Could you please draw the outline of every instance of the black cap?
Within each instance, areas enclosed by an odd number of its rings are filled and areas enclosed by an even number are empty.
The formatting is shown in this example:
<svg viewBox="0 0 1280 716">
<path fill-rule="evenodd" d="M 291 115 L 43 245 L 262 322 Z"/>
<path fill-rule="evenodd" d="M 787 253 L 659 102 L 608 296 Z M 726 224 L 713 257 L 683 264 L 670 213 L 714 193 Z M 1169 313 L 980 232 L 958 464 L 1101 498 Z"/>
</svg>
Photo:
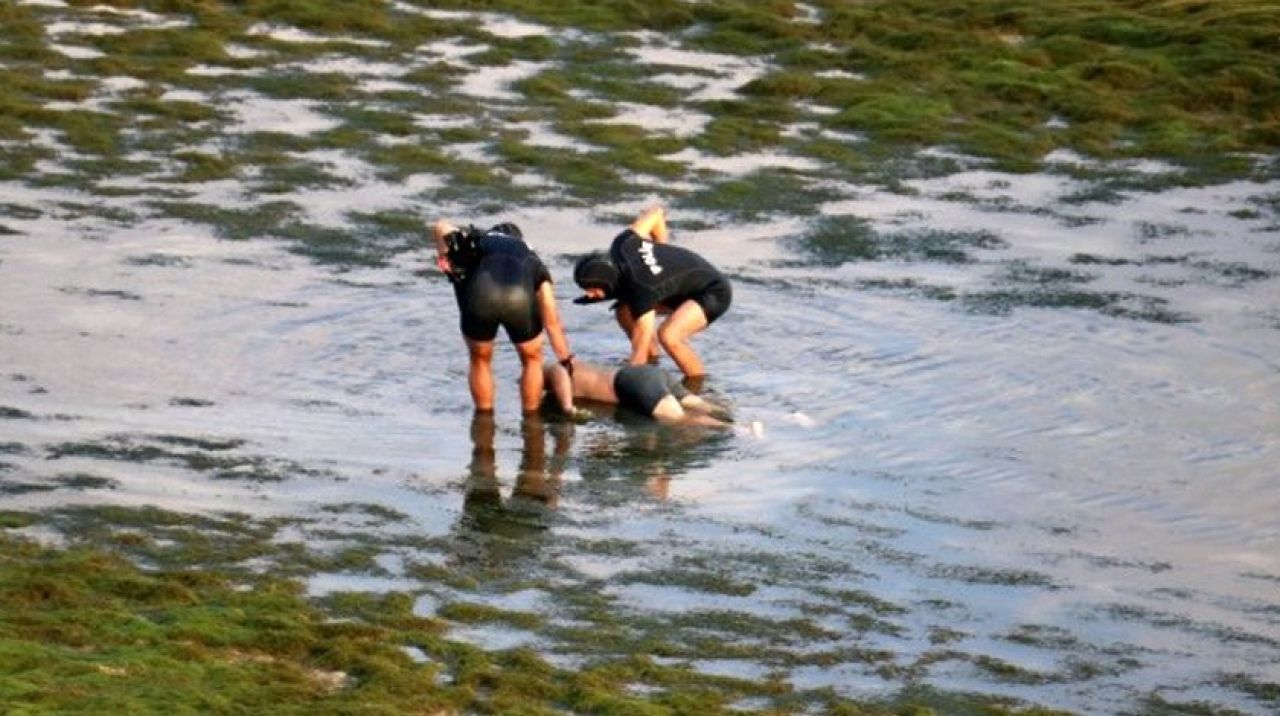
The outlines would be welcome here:
<svg viewBox="0 0 1280 716">
<path fill-rule="evenodd" d="M 616 291 L 620 273 L 606 255 L 601 252 L 596 252 L 582 257 L 577 261 L 574 271 L 574 281 L 580 288 L 600 288 L 605 290 L 605 296 L 600 298 L 592 298 L 585 295 L 573 301 L 578 304 L 584 304 L 607 300 L 613 297 Z"/>
</svg>

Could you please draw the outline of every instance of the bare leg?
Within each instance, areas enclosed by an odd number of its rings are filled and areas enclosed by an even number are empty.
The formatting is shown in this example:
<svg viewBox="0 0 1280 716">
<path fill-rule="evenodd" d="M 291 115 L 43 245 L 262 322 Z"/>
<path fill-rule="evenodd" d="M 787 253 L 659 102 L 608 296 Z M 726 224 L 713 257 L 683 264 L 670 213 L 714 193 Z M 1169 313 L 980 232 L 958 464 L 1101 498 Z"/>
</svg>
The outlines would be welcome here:
<svg viewBox="0 0 1280 716">
<path fill-rule="evenodd" d="M 541 417 L 534 413 L 529 413 L 524 416 L 521 426 L 523 444 L 522 455 L 516 485 L 512 493 L 546 504 L 550 507 L 555 508 L 555 493 L 547 478 L 545 428 Z"/>
<path fill-rule="evenodd" d="M 652 415 L 657 421 L 669 424 L 680 424 L 719 428 L 729 427 L 729 424 L 703 413 L 687 412 L 673 395 L 667 395 L 661 399 L 654 409 Z"/>
<path fill-rule="evenodd" d="M 708 324 L 705 313 L 695 301 L 689 300 L 680 305 L 663 323 L 658 330 L 659 341 L 668 354 L 686 376 L 695 377 L 704 375 L 703 363 L 687 341 L 693 334 L 706 328 Z"/>
<path fill-rule="evenodd" d="M 492 362 L 494 346 L 493 341 L 474 341 L 468 338 L 466 342 L 469 353 L 469 386 L 475 409 L 482 411 L 492 411 L 494 403 L 494 387 L 492 371 Z"/>
<path fill-rule="evenodd" d="M 520 384 L 521 399 L 523 411 L 527 413 L 537 410 L 541 402 L 544 385 L 543 368 L 543 338 L 540 333 L 537 337 L 516 345 L 522 365 Z"/>
<path fill-rule="evenodd" d="M 688 412 L 709 415 L 718 419 L 730 422 L 730 414 L 727 408 L 708 401 L 697 395 L 690 393 L 680 398 L 679 401 L 683 408 Z"/>
<path fill-rule="evenodd" d="M 468 466 L 468 477 L 464 506 L 496 505 L 500 503 L 499 484 L 497 478 L 494 442 L 496 428 L 493 414 L 489 412 L 476 412 L 473 416 L 470 430 L 472 445 L 471 461 Z"/>
</svg>

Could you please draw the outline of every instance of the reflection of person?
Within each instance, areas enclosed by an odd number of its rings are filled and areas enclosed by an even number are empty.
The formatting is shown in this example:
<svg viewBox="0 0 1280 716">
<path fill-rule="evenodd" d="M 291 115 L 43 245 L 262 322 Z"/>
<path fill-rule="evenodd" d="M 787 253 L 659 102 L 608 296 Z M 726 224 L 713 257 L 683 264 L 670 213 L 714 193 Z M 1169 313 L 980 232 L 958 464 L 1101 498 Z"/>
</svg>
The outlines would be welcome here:
<svg viewBox="0 0 1280 716">
<path fill-rule="evenodd" d="M 517 350 L 522 366 L 520 382 L 521 403 L 525 412 L 537 410 L 543 390 L 543 335 L 544 328 L 558 360 L 569 362 L 572 358 L 556 305 L 549 272 L 537 255 L 523 242 L 520 230 L 513 224 L 500 224 L 486 231 L 471 228 L 464 230 L 440 219 L 433 230 L 438 266 L 452 281 L 460 314 L 460 325 L 469 353 L 469 386 L 475 408 L 481 411 L 492 411 L 494 401 L 492 365 L 495 335 L 501 325 Z"/>
<path fill-rule="evenodd" d="M 553 510 L 557 505 L 559 477 L 567 460 L 572 424 L 561 425 L 562 431 L 556 432 L 553 460 L 548 464 L 546 445 L 546 429 L 543 420 L 535 413 L 526 413 L 521 422 L 522 452 L 516 482 L 507 505 L 503 503 L 498 476 L 495 445 L 496 425 L 492 412 L 477 411 L 473 416 L 471 427 L 472 450 L 463 508 L 471 526 L 487 532 L 527 529 L 542 529 L 540 525 L 517 519 L 516 503 L 531 506 L 540 505 Z"/>
<path fill-rule="evenodd" d="M 575 265 L 574 280 L 586 292 L 575 303 L 589 303 L 617 298 L 616 319 L 630 338 L 632 346 L 630 362 L 637 365 L 657 357 L 656 339 L 687 377 L 701 377 L 704 373 L 703 362 L 688 343 L 692 335 L 705 329 L 728 310 L 733 296 L 729 280 L 703 257 L 685 248 L 670 245 L 664 209 L 660 206 L 647 209 L 625 230 L 615 238 L 607 254 L 598 252 L 581 257 Z M 656 318 L 657 313 L 669 314 L 659 327 Z"/>
<path fill-rule="evenodd" d="M 673 484 L 677 484 L 681 476 L 716 462 L 734 443 L 736 433 L 741 438 L 745 431 L 737 429 L 687 428 L 679 424 L 664 423 L 636 415 L 632 411 L 617 407 L 618 424 L 606 424 L 582 432 L 575 450 L 580 456 L 579 464 L 581 478 L 585 483 L 620 482 L 642 487 L 652 498 L 667 499 Z M 600 410 L 607 412 L 607 406 L 598 406 L 585 400 L 581 403 L 593 411 Z"/>
<path fill-rule="evenodd" d="M 577 415 L 573 400 L 579 398 L 596 402 L 620 405 L 641 415 L 651 417 L 660 422 L 722 428 L 731 426 L 714 415 L 725 414 L 724 409 L 691 393 L 677 380 L 658 367 L 650 364 L 630 365 L 620 368 L 606 368 L 580 359 L 572 362 L 572 370 L 550 361 L 544 365 L 545 385 L 562 411 L 570 415 Z"/>
</svg>

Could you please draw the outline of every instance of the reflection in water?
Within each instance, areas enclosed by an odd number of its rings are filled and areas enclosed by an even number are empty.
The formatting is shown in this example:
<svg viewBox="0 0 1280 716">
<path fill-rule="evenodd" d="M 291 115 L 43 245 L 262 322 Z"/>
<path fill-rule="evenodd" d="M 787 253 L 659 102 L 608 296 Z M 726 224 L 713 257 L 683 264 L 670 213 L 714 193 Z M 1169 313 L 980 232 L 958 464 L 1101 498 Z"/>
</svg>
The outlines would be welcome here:
<svg viewBox="0 0 1280 716">
<path fill-rule="evenodd" d="M 672 479 L 690 471 L 706 466 L 731 446 L 733 436 L 730 432 L 693 426 L 666 425 L 632 414 L 625 410 L 614 409 L 610 411 L 617 419 L 609 429 L 593 433 L 583 439 L 581 473 L 585 481 L 618 480 L 643 481 L 647 491 L 656 499 L 667 500 Z"/>
<path fill-rule="evenodd" d="M 463 513 L 459 525 L 463 531 L 516 540 L 533 538 L 548 527 L 549 512 L 556 508 L 560 482 L 570 447 L 573 425 L 568 423 L 559 423 L 552 426 L 554 441 L 552 457 L 548 462 L 546 441 L 547 425 L 538 414 L 525 414 L 521 424 L 522 450 L 515 484 L 508 498 L 504 501 L 498 472 L 495 440 L 497 428 L 493 412 L 477 412 L 472 419 L 470 432 L 472 447 L 463 502 Z"/>
</svg>

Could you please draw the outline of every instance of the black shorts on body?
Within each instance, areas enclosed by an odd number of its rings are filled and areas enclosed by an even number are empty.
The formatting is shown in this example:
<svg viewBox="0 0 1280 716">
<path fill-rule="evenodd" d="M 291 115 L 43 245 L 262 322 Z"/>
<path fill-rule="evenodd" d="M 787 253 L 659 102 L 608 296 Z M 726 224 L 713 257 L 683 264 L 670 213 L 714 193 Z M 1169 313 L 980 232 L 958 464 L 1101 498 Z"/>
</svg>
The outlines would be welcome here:
<svg viewBox="0 0 1280 716">
<path fill-rule="evenodd" d="M 628 366 L 619 370 L 614 378 L 614 389 L 618 397 L 619 405 L 646 416 L 652 416 L 655 408 L 664 397 L 671 396 L 678 400 L 689 393 L 680 381 L 655 365 L 645 364 Z"/>
<path fill-rule="evenodd" d="M 731 304 L 732 298 L 732 289 L 728 281 L 722 279 L 714 282 L 690 299 L 696 302 L 702 309 L 709 325 L 726 312 Z"/>
<path fill-rule="evenodd" d="M 503 327 L 512 342 L 519 344 L 537 337 L 544 328 L 537 301 L 537 290 L 542 282 L 550 279 L 544 264 L 531 252 L 500 251 L 485 255 L 466 275 L 465 279 L 455 284 L 455 293 L 460 313 L 460 331 L 469 339 L 482 342 L 493 341 L 499 326 Z"/>
</svg>

